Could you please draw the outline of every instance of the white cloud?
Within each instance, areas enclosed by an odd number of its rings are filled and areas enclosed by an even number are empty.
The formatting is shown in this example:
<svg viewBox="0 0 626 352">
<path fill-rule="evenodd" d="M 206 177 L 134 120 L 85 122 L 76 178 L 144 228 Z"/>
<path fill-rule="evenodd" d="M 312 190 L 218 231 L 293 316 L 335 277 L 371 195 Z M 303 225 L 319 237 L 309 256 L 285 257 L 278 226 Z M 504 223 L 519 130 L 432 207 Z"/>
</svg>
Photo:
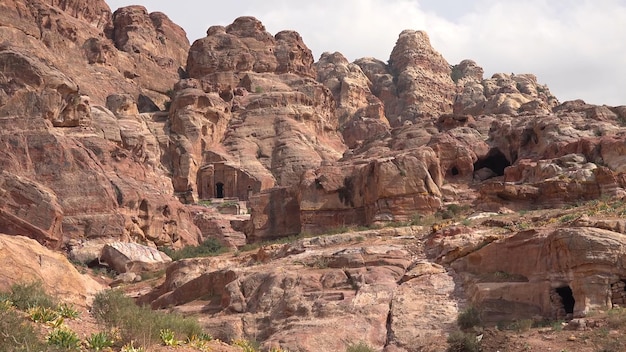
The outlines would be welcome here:
<svg viewBox="0 0 626 352">
<path fill-rule="evenodd" d="M 541 83 L 546 83 L 562 101 L 580 98 L 594 104 L 626 105 L 626 0 L 537 0 L 515 1 L 481 0 L 471 2 L 456 0 L 319 0 L 314 2 L 234 0 L 225 5 L 208 2 L 204 5 L 186 0 L 174 2 L 162 0 L 106 0 L 113 9 L 133 3 L 144 2 L 149 11 L 162 11 L 187 31 L 191 41 L 204 36 L 207 28 L 214 24 L 228 25 L 238 16 L 249 15 L 257 17 L 273 35 L 284 28 L 298 31 L 317 59 L 324 51 L 339 51 L 350 60 L 371 55 L 386 62 L 401 30 L 407 29 L 422 29 L 428 33 L 434 46 L 452 65 L 466 58 L 473 59 L 485 69 L 486 77 L 496 72 L 535 73 Z"/>
</svg>

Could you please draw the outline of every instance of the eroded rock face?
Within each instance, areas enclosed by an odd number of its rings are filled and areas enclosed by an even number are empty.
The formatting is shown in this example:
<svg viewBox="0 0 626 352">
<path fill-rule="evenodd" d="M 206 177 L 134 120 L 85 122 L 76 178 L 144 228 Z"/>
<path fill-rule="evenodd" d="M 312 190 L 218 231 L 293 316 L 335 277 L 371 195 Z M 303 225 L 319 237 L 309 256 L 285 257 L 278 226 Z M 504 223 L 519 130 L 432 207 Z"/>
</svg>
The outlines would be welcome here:
<svg viewBox="0 0 626 352">
<path fill-rule="evenodd" d="M 534 315 L 548 316 L 557 319 L 564 317 L 562 303 L 555 301 L 554 292 L 561 288 L 568 287 L 575 302 L 570 313 L 577 317 L 592 309 L 611 307 L 611 284 L 619 282 L 626 272 L 621 253 L 624 248 L 623 235 L 614 232 L 595 228 L 561 228 L 550 232 L 524 231 L 513 236 L 496 241 L 456 261 L 451 265 L 457 270 L 473 274 L 484 278 L 471 286 L 468 291 L 473 301 L 484 306 L 484 318 L 497 319 L 505 316 L 522 318 Z M 499 282 L 489 279 L 491 275 L 498 272 L 506 273 L 511 280 L 498 280 L 514 282 Z"/>
<path fill-rule="evenodd" d="M 0 61 L 5 68 L 0 76 L 0 123 L 2 127 L 0 134 L 3 198 L 1 227 L 8 233 L 26 235 L 55 248 L 74 240 L 107 237 L 162 245 L 171 244 L 197 243 L 200 233 L 186 210 L 172 196 L 173 190 L 166 169 L 168 165 L 166 123 L 158 114 L 138 115 L 135 93 L 141 88 L 137 83 L 131 83 L 117 70 L 136 65 L 111 44 L 109 58 L 126 60 L 115 67 L 105 61 L 86 60 L 81 42 L 92 36 L 105 44 L 111 17 L 104 2 L 85 4 L 78 2 L 63 2 L 56 4 L 35 1 L 27 4 L 3 3 L 6 8 L 0 29 L 7 39 L 22 43 L 18 48 L 3 44 L 0 50 Z M 152 72 L 160 77 L 159 84 L 173 85 L 161 68 Z M 42 28 L 34 35 L 26 36 L 30 29 L 27 25 L 31 20 Z M 156 16 L 165 36 L 169 35 L 167 21 L 160 16 Z M 112 89 L 118 93 L 105 99 Z M 162 49 L 155 46 L 153 54 L 159 53 Z M 114 113 L 103 107 L 105 101 Z M 103 77 L 102 83 L 92 77 Z M 149 64 L 142 69 L 151 70 Z"/>
<path fill-rule="evenodd" d="M 233 262 L 216 259 L 197 259 L 178 262 L 169 267 L 165 284 L 139 299 L 143 302 L 151 302 L 153 307 L 175 306 L 177 310 L 190 312 L 199 309 L 203 311 L 202 324 L 218 338 L 226 340 L 254 335 L 267 348 L 279 346 L 283 349 L 333 351 L 344 350 L 357 334 L 360 340 L 377 349 L 411 351 L 416 346 L 434 352 L 446 344 L 440 337 L 441 332 L 453 326 L 458 309 L 456 303 L 450 298 L 455 286 L 454 279 L 441 267 L 426 260 L 424 253 L 418 250 L 410 254 L 398 238 L 415 235 L 412 228 L 375 231 L 309 238 L 286 245 L 262 248 L 252 258 L 242 257 L 232 259 L 241 261 L 256 260 L 256 266 L 238 266 Z M 381 235 L 389 237 L 390 241 L 381 244 L 360 246 L 357 239 L 374 238 Z M 430 328 L 426 332 L 418 328 L 422 322 L 428 322 Z"/>
<path fill-rule="evenodd" d="M 498 73 L 487 79 L 483 79 L 483 69 L 471 60 L 464 60 L 452 67 L 452 78 L 456 84 L 456 95 L 454 99 L 454 113 L 475 115 L 488 114 L 500 114 L 515 115 L 529 113 L 539 114 L 550 112 L 552 108 L 558 105 L 558 100 L 550 92 L 547 86 L 539 84 L 536 76 L 529 74 L 512 74 Z"/>
<path fill-rule="evenodd" d="M 112 20 L 113 27 L 110 37 L 118 49 L 129 54 L 130 58 L 142 63 L 122 71 L 123 75 L 136 81 L 145 89 L 165 93 L 172 87 L 172 83 L 179 79 L 179 70 L 187 60 L 187 53 L 189 49 L 189 42 L 183 29 L 171 21 L 165 14 L 158 12 L 148 13 L 144 6 L 127 6 L 119 9 L 113 13 Z"/>
<path fill-rule="evenodd" d="M 301 75 L 314 76 L 313 63 L 313 56 L 298 33 L 291 31 L 282 31 L 273 36 L 266 31 L 262 23 L 254 17 L 239 17 L 231 24 L 225 27 L 219 26 L 210 27 L 207 32 L 207 37 L 197 40 L 190 49 L 187 64 L 187 71 L 191 77 L 199 78 L 216 72 L 233 71 L 252 71 L 258 73 L 272 72 L 277 74 L 286 73 L 295 73 Z M 212 51 L 212 55 L 205 54 Z"/>
<path fill-rule="evenodd" d="M 346 145 L 350 148 L 354 148 L 361 142 L 370 140 L 389 131 L 389 124 L 385 116 L 383 103 L 370 90 L 371 83 L 358 65 L 349 62 L 339 52 L 333 53 L 323 53 L 316 65 L 318 74 L 316 79 L 325 85 L 331 92 L 337 105 L 336 114 Z"/>
<path fill-rule="evenodd" d="M 80 274 L 72 264 L 62 255 L 44 247 L 34 240 L 21 236 L 0 234 L 0 291 L 7 292 L 13 284 L 25 284 L 38 281 L 42 283 L 43 287 L 48 294 L 65 302 L 82 306 L 90 304 L 95 294 L 104 289 L 102 285 L 85 275 Z"/>
<path fill-rule="evenodd" d="M 395 76 L 398 99 L 395 105 L 385 102 L 387 116 L 392 126 L 399 126 L 405 121 L 409 121 L 425 117 L 429 117 L 452 112 L 452 97 L 450 93 L 454 90 L 454 83 L 452 82 L 450 66 L 442 56 L 432 48 L 427 34 L 423 31 L 405 30 L 400 34 L 389 60 L 390 64 L 390 70 Z"/>
<path fill-rule="evenodd" d="M 333 97 L 327 89 L 312 78 L 316 74 L 311 53 L 296 32 L 284 31 L 273 36 L 268 33 L 260 21 L 251 17 L 240 17 L 227 27 L 210 27 L 206 37 L 196 41 L 190 50 L 187 67 L 190 79 L 181 81 L 177 86 L 170 113 L 175 150 L 173 163 L 175 191 L 185 194 L 185 200 L 219 194 L 217 187 L 228 189 L 222 196 L 248 199 L 246 187 L 255 192 L 275 186 L 291 186 L 297 184 L 300 176 L 305 170 L 319 166 L 322 162 L 337 160 L 345 148 L 338 134 Z M 219 180 L 218 171 L 225 167 L 245 177 L 245 186 L 238 183 L 227 187 L 228 182 Z M 208 192 L 201 191 L 208 186 Z"/>
</svg>

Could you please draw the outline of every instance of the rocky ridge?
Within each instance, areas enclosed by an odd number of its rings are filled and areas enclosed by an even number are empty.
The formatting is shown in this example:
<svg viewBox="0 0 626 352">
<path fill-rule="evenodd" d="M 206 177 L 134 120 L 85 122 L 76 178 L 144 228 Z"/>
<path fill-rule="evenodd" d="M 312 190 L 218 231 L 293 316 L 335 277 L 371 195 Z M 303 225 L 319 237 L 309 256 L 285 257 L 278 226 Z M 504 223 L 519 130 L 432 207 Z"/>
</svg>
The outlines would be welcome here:
<svg viewBox="0 0 626 352">
<path fill-rule="evenodd" d="M 457 314 L 470 304 L 480 306 L 487 323 L 505 319 L 572 318 L 621 304 L 620 284 L 626 277 L 621 258 L 624 226 L 615 215 L 590 217 L 547 211 L 601 199 L 616 210 L 625 192 L 623 147 L 626 107 L 592 106 L 581 101 L 559 102 L 533 74 L 496 74 L 485 80 L 482 68 L 469 59 L 452 66 L 432 47 L 425 31 L 404 30 L 400 35 L 387 63 L 370 57 L 349 62 L 339 53 L 323 53 L 317 63 L 297 31 L 282 31 L 272 36 L 255 17 L 239 17 L 231 25 L 209 27 L 207 36 L 189 45 L 183 30 L 161 13 L 149 13 L 139 5 L 111 11 L 103 1 L 7 1 L 0 4 L 0 125 L 0 230 L 10 242 L 22 234 L 88 265 L 107 265 L 130 273 L 167 266 L 165 281 L 159 287 L 137 294 L 139 300 L 158 309 L 169 307 L 200 316 L 204 325 L 225 340 L 242 337 L 293 350 L 340 350 L 356 337 L 384 351 L 441 350 L 445 344 L 440 337 L 453 329 Z M 155 247 L 179 248 L 212 239 L 232 248 L 297 235 L 312 235 L 361 225 L 371 230 L 352 234 L 314 237 L 279 246 L 265 246 L 253 254 L 170 262 Z M 518 211 L 537 211 L 530 230 L 520 214 L 509 221 L 498 216 Z M 93 291 L 79 286 L 76 298 L 84 301 Z M 17 273 L 1 282 L 5 287 L 18 279 Z M 22 256 L 32 258 L 43 249 L 34 249 Z M 461 218 L 450 210 L 468 209 Z"/>
</svg>

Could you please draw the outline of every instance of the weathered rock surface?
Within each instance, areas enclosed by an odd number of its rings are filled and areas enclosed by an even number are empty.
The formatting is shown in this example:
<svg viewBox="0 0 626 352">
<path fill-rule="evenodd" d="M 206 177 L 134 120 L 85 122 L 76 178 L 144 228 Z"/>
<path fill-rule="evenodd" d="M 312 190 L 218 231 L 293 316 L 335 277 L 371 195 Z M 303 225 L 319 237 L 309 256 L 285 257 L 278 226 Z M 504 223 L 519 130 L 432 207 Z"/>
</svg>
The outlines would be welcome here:
<svg viewBox="0 0 626 352">
<path fill-rule="evenodd" d="M 62 255 L 48 249 L 31 239 L 21 236 L 0 234 L 0 291 L 7 292 L 13 284 L 22 284 L 40 281 L 47 293 L 65 302 L 83 306 L 89 304 L 97 292 L 106 288 L 86 275 L 80 274 L 72 264 Z"/>
<path fill-rule="evenodd" d="M 130 272 L 155 271 L 163 268 L 172 261 L 165 253 L 161 252 L 155 248 L 148 247 L 135 243 L 130 243 L 115 242 L 104 245 L 99 259 L 101 263 L 105 263 L 119 274 Z"/>
<path fill-rule="evenodd" d="M 0 135 L 2 175 L 2 195 L 0 228 L 6 233 L 27 235 L 55 248 L 73 239 L 112 238 L 164 245 L 197 243 L 200 234 L 187 211 L 174 199 L 169 172 L 167 121 L 160 114 L 139 115 L 136 103 L 138 92 L 153 96 L 168 90 L 178 78 L 178 68 L 185 60 L 188 47 L 184 32 L 161 14 L 151 14 L 151 27 L 145 29 L 149 16 L 144 8 L 130 7 L 113 16 L 104 2 L 83 3 L 79 1 L 55 3 L 35 1 L 26 3 L 12 2 L 2 4 L 5 10 L 0 19 L 0 32 L 7 41 L 0 49 L 0 62 L 5 69 L 0 76 Z M 161 86 L 131 81 L 123 70 L 138 66 L 144 78 Z M 86 49 L 82 42 L 93 42 L 92 38 L 100 44 L 96 47 L 108 50 L 103 56 Z M 116 45 L 132 53 L 118 51 L 108 36 L 115 34 Z M 175 67 L 159 66 L 159 55 Z M 143 52 L 130 49 L 141 43 Z M 104 103 L 113 110 L 113 114 L 104 107 Z M 9 42 L 22 43 L 12 47 Z"/>
<path fill-rule="evenodd" d="M 611 307 L 611 285 L 621 281 L 626 272 L 626 268 L 622 260 L 625 242 L 622 234 L 601 229 L 600 228 L 562 228 L 547 232 L 540 232 L 532 230 L 520 232 L 513 236 L 501 239 L 479 249 L 456 261 L 451 265 L 458 271 L 473 275 L 475 279 L 467 290 L 471 300 L 483 307 L 484 317 L 494 322 L 503 317 L 518 319 L 531 318 L 536 315 L 561 320 L 567 312 L 579 317 L 592 309 Z M 564 300 L 573 299 L 575 302 L 570 309 L 565 305 L 556 298 L 560 297 Z M 512 280 L 494 280 L 494 273 L 501 273 Z M 570 296 L 564 296 L 565 288 L 569 288 Z"/>
<path fill-rule="evenodd" d="M 595 106 L 580 100 L 560 103 L 533 74 L 496 74 L 485 80 L 482 68 L 469 59 L 451 67 L 421 31 L 403 30 L 387 62 L 367 57 L 350 63 L 339 53 L 324 53 L 317 63 L 297 31 L 283 31 L 273 35 L 254 17 L 240 17 L 228 26 L 210 26 L 206 36 L 190 46 L 183 30 L 161 13 L 150 13 L 142 6 L 128 6 L 112 13 L 103 1 L 6 1 L 0 4 L 0 198 L 0 233 L 0 247 L 24 257 L 0 256 L 17 262 L 29 276 L 64 281 L 54 275 L 61 271 L 77 282 L 54 290 L 84 300 L 90 291 L 61 264 L 53 264 L 54 274 L 43 271 L 52 256 L 22 234 L 51 248 L 68 250 L 72 259 L 88 264 L 101 260 L 125 275 L 113 284 L 133 284 L 139 271 L 164 267 L 169 261 L 153 247 L 194 245 L 211 237 L 232 248 L 301 233 L 321 233 L 338 228 L 418 222 L 454 206 L 508 214 L 513 210 L 564 206 L 599 197 L 623 198 L 626 194 L 625 107 Z M 456 313 L 470 302 L 483 307 L 486 320 L 582 315 L 595 308 L 626 304 L 622 235 L 626 230 L 623 220 L 570 215 L 536 220 L 538 230 L 513 232 L 527 224 L 496 217 L 476 223 L 435 223 L 426 227 L 401 227 L 303 239 L 289 245 L 263 246 L 257 253 L 181 261 L 168 265 L 165 283 L 139 298 L 155 308 L 173 307 L 183 313 L 200 314 L 211 334 L 226 341 L 241 336 L 290 350 L 339 351 L 359 339 L 384 352 L 445 349 L 445 334 L 455 328 Z M 19 273 L 13 265 L 0 276 L 0 286 L 14 282 Z M 18 246 L 39 254 L 39 263 L 22 262 L 32 257 Z M 215 198 L 208 207 L 190 204 Z"/>
<path fill-rule="evenodd" d="M 454 83 L 452 82 L 450 66 L 440 53 L 432 48 L 428 35 L 424 31 L 404 30 L 399 37 L 389 59 L 390 69 L 397 81 L 396 88 L 398 99 L 395 105 L 385 102 L 387 116 L 393 126 L 398 126 L 404 122 L 426 117 L 436 116 L 452 112 L 452 97 L 450 93 L 454 90 Z"/>
<path fill-rule="evenodd" d="M 377 349 L 412 351 L 416 346 L 433 351 L 442 346 L 440 334 L 454 324 L 458 304 L 451 296 L 455 288 L 455 281 L 439 266 L 428 262 L 421 251 L 408 252 L 405 246 L 414 240 L 414 228 L 403 228 L 382 232 L 374 231 L 314 238 L 297 241 L 289 245 L 261 249 L 254 257 L 259 262 L 251 266 L 236 266 L 232 262 L 207 259 L 174 263 L 168 270 L 165 284 L 142 299 L 152 302 L 153 307 L 175 306 L 183 312 L 204 311 L 203 324 L 222 340 L 250 336 L 255 336 L 267 346 L 280 346 L 284 349 L 330 351 L 344 350 L 350 342 L 363 341 Z M 380 235 L 387 236 L 388 241 L 366 246 L 359 245 L 359 239 L 372 239 Z M 417 332 L 422 320 L 431 324 L 428 331 Z M 240 262 L 254 259 L 247 257 L 232 258 Z"/>
<path fill-rule="evenodd" d="M 536 76 L 529 74 L 509 74 L 499 73 L 495 74 L 489 79 L 483 79 L 483 69 L 471 60 L 464 60 L 457 65 L 453 66 L 451 76 L 457 86 L 454 101 L 454 113 L 475 115 L 488 114 L 497 114 L 516 115 L 526 113 L 532 113 L 536 114 L 547 113 L 558 104 L 558 100 L 550 92 L 547 86 L 539 84 Z"/>
</svg>

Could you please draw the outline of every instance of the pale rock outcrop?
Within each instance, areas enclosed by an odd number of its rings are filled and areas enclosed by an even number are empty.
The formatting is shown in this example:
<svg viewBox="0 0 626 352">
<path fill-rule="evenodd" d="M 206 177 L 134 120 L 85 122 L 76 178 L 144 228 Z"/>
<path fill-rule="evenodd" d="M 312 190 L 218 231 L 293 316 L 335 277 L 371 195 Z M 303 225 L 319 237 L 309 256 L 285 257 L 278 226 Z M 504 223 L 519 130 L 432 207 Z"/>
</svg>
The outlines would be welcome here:
<svg viewBox="0 0 626 352">
<path fill-rule="evenodd" d="M 64 302 L 84 306 L 90 304 L 96 294 L 105 287 L 88 276 L 79 273 L 75 267 L 61 254 L 51 251 L 32 239 L 21 236 L 0 234 L 0 291 L 5 292 L 10 290 L 12 284 L 26 284 L 34 282 L 41 282 L 45 291 L 52 296 Z"/>
<path fill-rule="evenodd" d="M 370 90 L 371 83 L 358 65 L 349 62 L 339 52 L 333 53 L 323 53 L 316 65 L 317 71 L 317 80 L 326 86 L 331 92 L 337 105 L 336 114 L 344 139 L 348 147 L 354 148 L 358 143 L 386 133 L 389 129 L 389 124 L 384 114 L 384 107 L 382 103 Z"/>
<path fill-rule="evenodd" d="M 483 79 L 483 69 L 471 60 L 463 60 L 457 65 L 452 66 L 451 76 L 456 84 L 456 95 L 454 99 L 454 113 L 475 115 L 488 114 L 499 114 L 516 115 L 524 113 L 532 113 L 537 114 L 550 112 L 552 108 L 558 105 L 558 100 L 550 92 L 546 85 L 542 85 L 537 82 L 537 77 L 531 74 L 513 74 L 497 73 L 488 79 Z"/>
<path fill-rule="evenodd" d="M 103 247 L 99 258 L 100 262 L 105 263 L 112 269 L 119 273 L 133 272 L 138 273 L 145 271 L 155 271 L 163 268 L 172 261 L 166 254 L 156 249 L 135 243 L 112 242 L 107 244 Z"/>
<path fill-rule="evenodd" d="M 398 99 L 395 105 L 385 103 L 387 117 L 392 126 L 399 126 L 405 121 L 411 121 L 426 117 L 431 117 L 452 112 L 452 93 L 454 89 L 454 83 L 451 78 L 450 66 L 440 53 L 432 48 L 428 35 L 424 31 L 404 30 L 400 35 L 390 56 L 389 67 L 396 81 L 396 88 Z"/>
</svg>

